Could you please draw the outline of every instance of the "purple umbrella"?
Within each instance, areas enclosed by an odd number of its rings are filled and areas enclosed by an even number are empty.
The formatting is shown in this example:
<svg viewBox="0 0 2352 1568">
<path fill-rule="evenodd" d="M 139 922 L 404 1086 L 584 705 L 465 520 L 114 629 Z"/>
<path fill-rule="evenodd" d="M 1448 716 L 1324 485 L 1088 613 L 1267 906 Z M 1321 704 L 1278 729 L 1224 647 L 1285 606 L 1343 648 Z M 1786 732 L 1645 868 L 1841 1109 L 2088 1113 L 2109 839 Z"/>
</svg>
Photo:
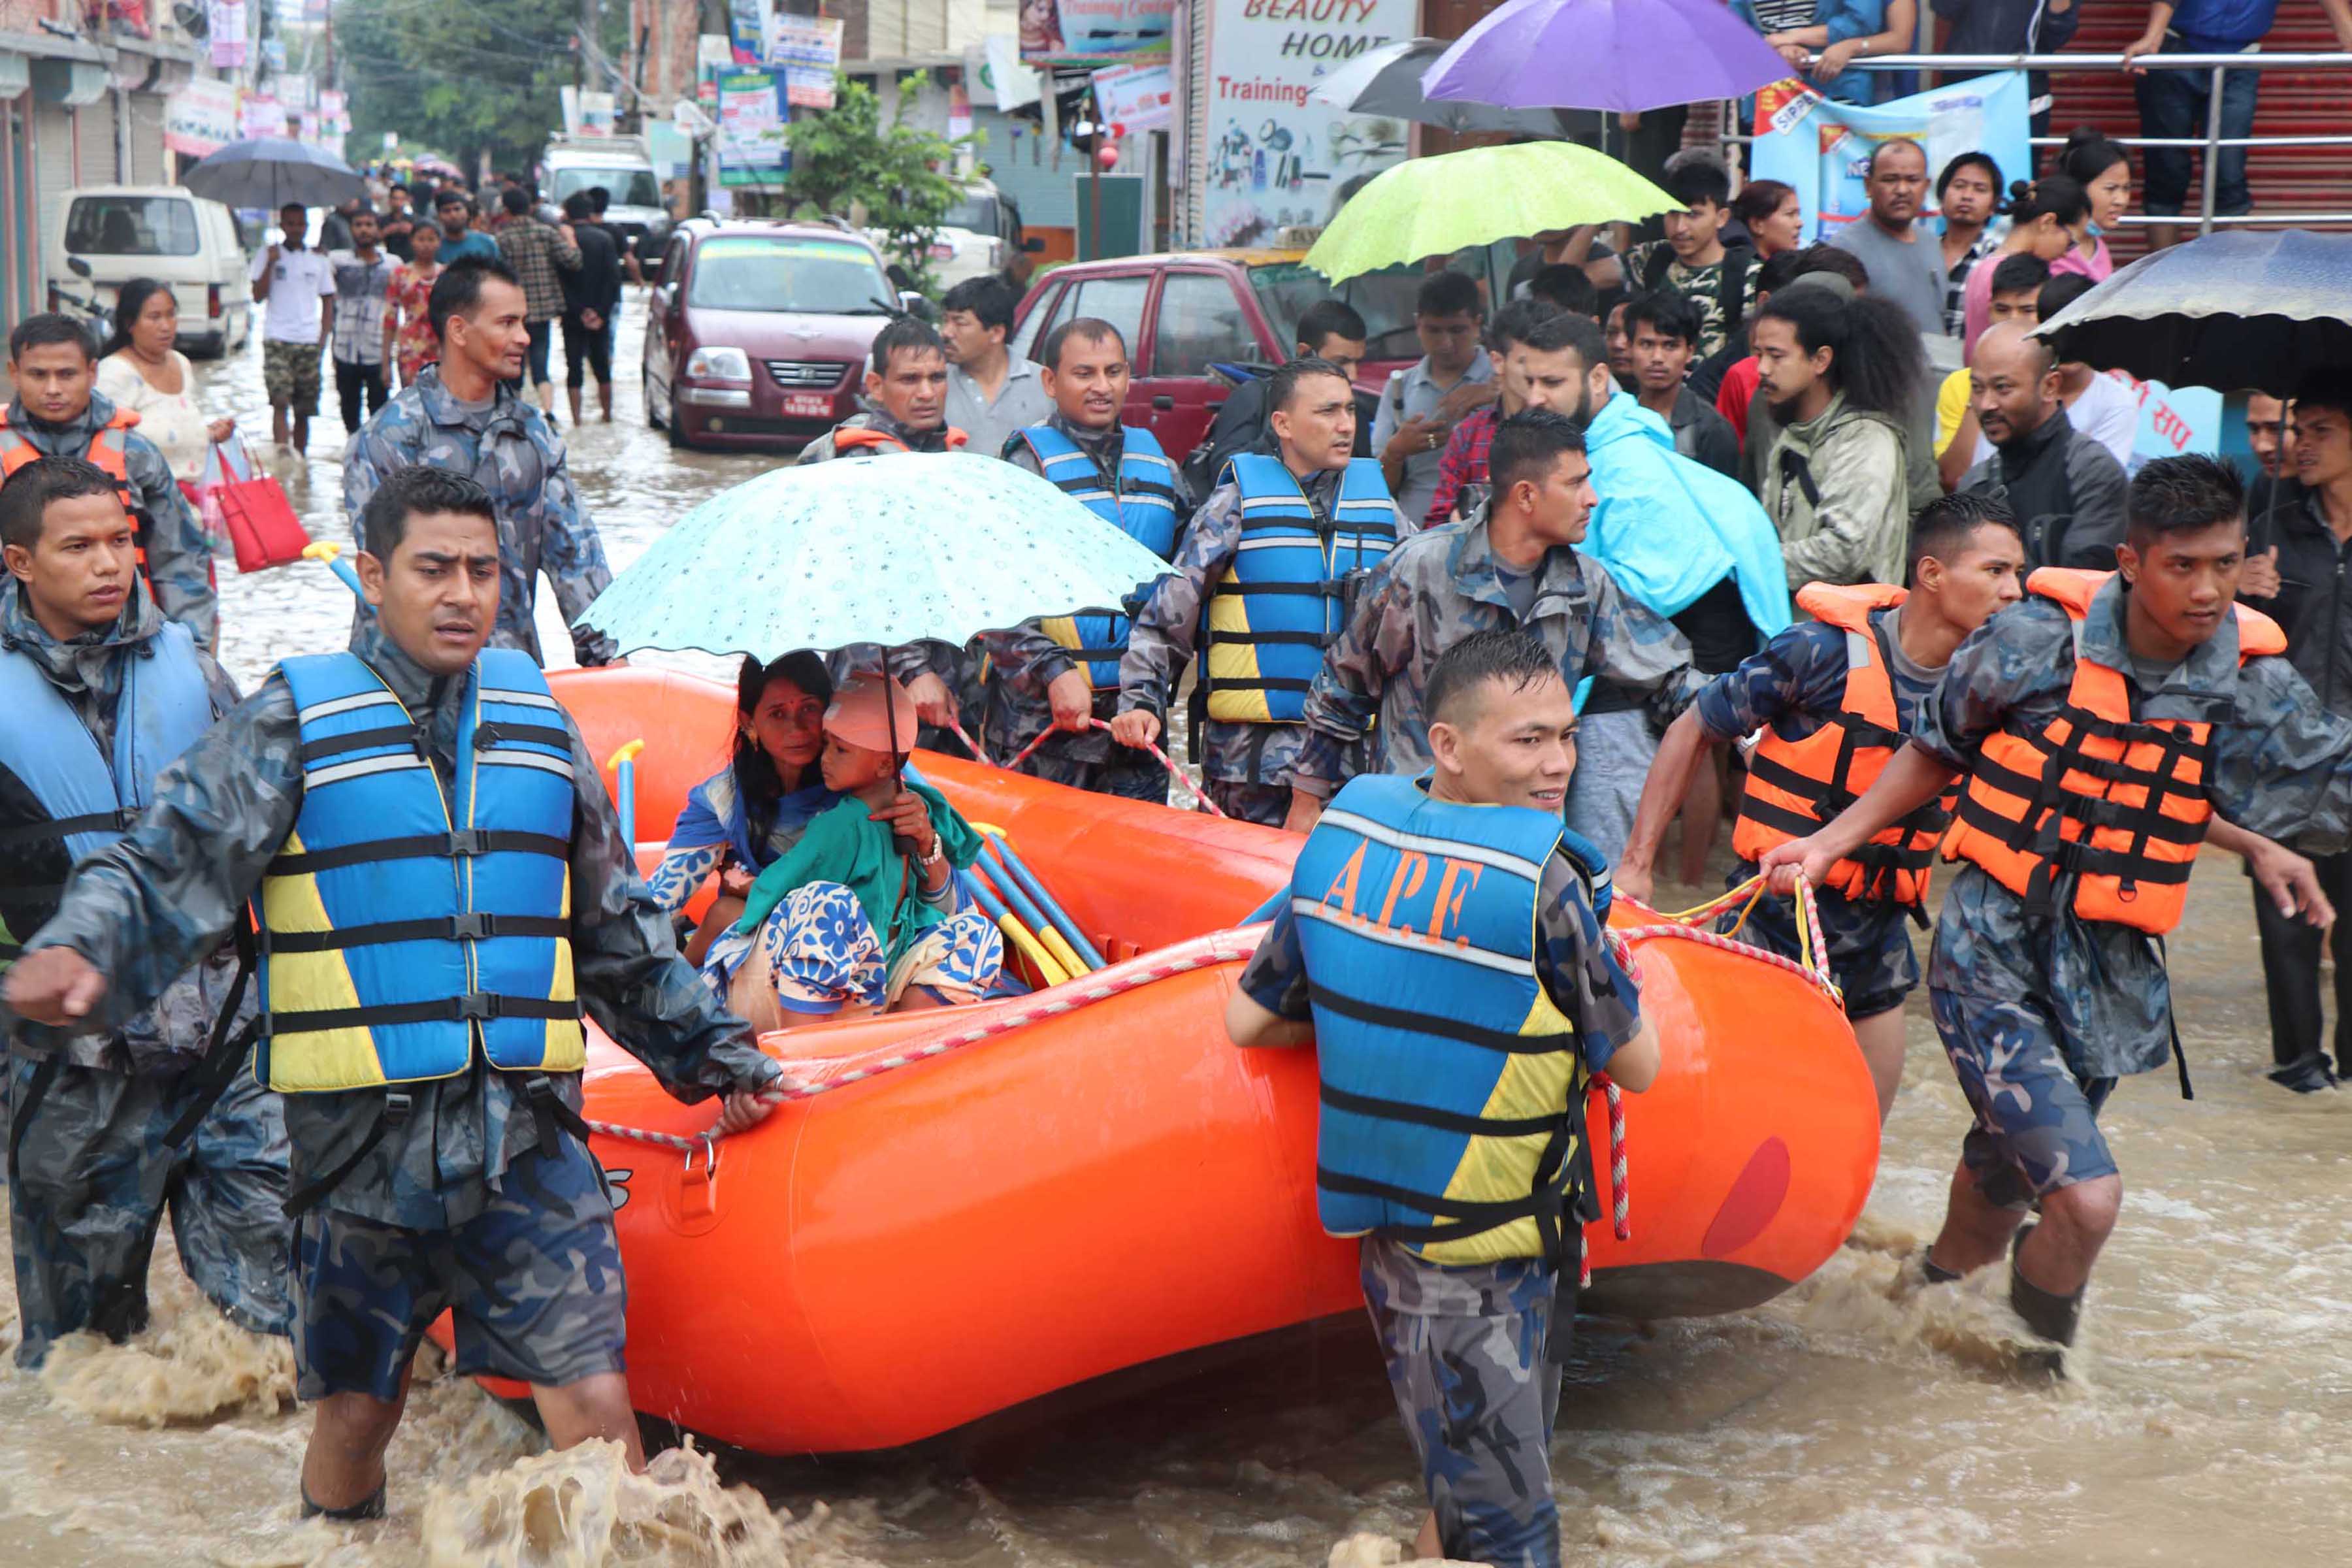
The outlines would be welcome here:
<svg viewBox="0 0 2352 1568">
<path fill-rule="evenodd" d="M 1742 97 L 1794 73 L 1786 60 L 1720 0 L 1509 0 L 1472 27 L 1437 59 L 1421 79 L 1424 96 L 1435 100 L 1465 100 L 1510 108 L 1567 108 L 1635 112 L 1665 106 Z"/>
</svg>

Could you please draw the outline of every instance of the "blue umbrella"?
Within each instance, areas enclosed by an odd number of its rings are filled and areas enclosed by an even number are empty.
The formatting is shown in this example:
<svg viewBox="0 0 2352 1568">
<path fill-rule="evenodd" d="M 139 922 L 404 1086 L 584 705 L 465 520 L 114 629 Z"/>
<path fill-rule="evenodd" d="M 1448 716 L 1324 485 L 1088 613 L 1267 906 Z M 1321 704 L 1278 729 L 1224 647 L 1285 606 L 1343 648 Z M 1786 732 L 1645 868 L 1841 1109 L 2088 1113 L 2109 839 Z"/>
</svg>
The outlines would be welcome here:
<svg viewBox="0 0 2352 1568">
<path fill-rule="evenodd" d="M 579 618 L 629 648 L 695 649 L 772 659 L 789 652 L 938 640 L 960 647 L 982 630 L 1009 628 L 1034 616 L 1113 609 L 1167 572 L 1167 563 L 1043 479 L 1007 463 L 970 454 L 899 454 L 776 469 L 704 501 L 654 543 Z"/>
<path fill-rule="evenodd" d="M 2307 371 L 2352 365 L 2352 236 L 2291 231 L 2218 233 L 2143 257 L 2095 288 L 2037 330 L 2053 342 L 2061 358 L 2177 385 L 2197 385 L 2229 391 L 2250 389 L 2290 398 Z"/>
<path fill-rule="evenodd" d="M 274 211 L 290 203 L 310 206 L 331 206 L 365 194 L 364 180 L 340 158 L 323 149 L 291 139 L 264 137 L 229 143 L 205 157 L 185 174 L 183 184 L 196 195 L 219 202 L 234 209 Z"/>
</svg>

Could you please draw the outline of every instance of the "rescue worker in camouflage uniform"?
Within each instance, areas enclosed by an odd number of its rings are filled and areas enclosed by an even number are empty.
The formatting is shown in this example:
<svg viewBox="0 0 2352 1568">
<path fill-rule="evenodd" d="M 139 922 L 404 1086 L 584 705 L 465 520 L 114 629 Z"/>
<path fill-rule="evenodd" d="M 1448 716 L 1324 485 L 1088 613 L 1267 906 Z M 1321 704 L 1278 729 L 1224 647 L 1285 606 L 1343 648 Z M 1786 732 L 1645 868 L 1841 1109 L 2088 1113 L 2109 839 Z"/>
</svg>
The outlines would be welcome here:
<svg viewBox="0 0 2352 1568">
<path fill-rule="evenodd" d="M 1549 1454 L 1581 1258 L 1580 1222 L 1595 1216 L 1582 1114 L 1589 1076 L 1605 1068 L 1622 1089 L 1643 1091 L 1655 1079 L 1662 1056 L 1633 983 L 1604 942 L 1607 869 L 1561 821 L 1578 718 L 1555 654 L 1522 632 L 1487 629 L 1455 643 L 1430 671 L 1429 770 L 1422 778 L 1363 774 L 1343 789 L 1306 840 L 1284 902 L 1226 1005 L 1227 1032 L 1244 1047 L 1315 1044 L 1322 1090 L 1315 1167 L 1319 1220 L 1331 1235 L 1360 1237 L 1360 1282 L 1434 1515 L 1422 1554 L 1520 1568 L 1556 1568 L 1562 1556 Z"/>
<path fill-rule="evenodd" d="M 135 430 L 140 417 L 94 391 L 97 366 L 89 337 L 80 324 L 62 314 L 47 313 L 24 319 L 10 333 L 10 380 L 16 395 L 0 417 L 0 480 L 44 456 L 90 459 L 114 478 L 124 506 L 139 526 L 138 550 L 152 600 L 166 619 L 187 626 L 200 647 L 209 651 L 218 647 L 218 608 L 209 542 L 160 449 Z"/>
<path fill-rule="evenodd" d="M 1176 554 L 1171 569 L 1136 614 L 1120 671 L 1120 694 L 1111 738 L 1128 747 L 1156 742 L 1185 662 L 1197 646 L 1202 652 L 1190 726 L 1194 760 L 1202 763 L 1208 795 L 1227 816 L 1282 826 L 1290 813 L 1289 774 L 1308 733 L 1303 721 L 1305 698 L 1322 657 L 1370 572 L 1412 529 L 1392 504 L 1377 459 L 1351 458 L 1357 416 L 1349 379 L 1330 363 L 1309 357 L 1290 361 L 1268 377 L 1267 420 L 1278 454 L 1244 453 L 1230 459 Z"/>
<path fill-rule="evenodd" d="M 805 464 L 898 452 L 940 453 L 960 450 L 967 445 L 965 434 L 945 423 L 949 365 L 945 343 L 929 325 L 910 315 L 894 319 L 875 338 L 864 386 L 867 406 L 803 449 L 795 462 Z M 966 651 L 940 642 L 926 641 L 888 648 L 885 667 L 915 700 L 922 726 L 918 744 L 958 755 L 969 754 L 951 731 L 977 710 Z M 872 668 L 881 656 L 874 645 L 853 645 L 830 655 L 827 667 L 837 686 L 860 668 Z"/>
<path fill-rule="evenodd" d="M 5 999 L 21 1016 L 56 1026 L 116 1027 L 241 921 L 249 900 L 262 914 L 264 1033 L 256 1073 L 282 1095 L 289 1142 L 298 1394 L 320 1404 L 301 1477 L 305 1511 L 348 1521 L 383 1516 L 385 1448 L 401 1417 L 412 1355 L 429 1322 L 454 1309 L 458 1370 L 527 1381 L 554 1447 L 608 1437 L 643 1463 L 625 1376 L 623 1277 L 610 1204 L 578 1118 L 583 1009 L 683 1100 L 726 1095 L 719 1131 L 747 1129 L 769 1110 L 781 1073 L 677 953 L 668 921 L 641 880 L 585 743 L 526 655 L 487 647 L 499 601 L 501 554 L 491 498 L 466 476 L 421 468 L 393 475 L 370 500 L 358 568 L 373 615 L 348 653 L 290 659 L 158 780 L 152 804 L 130 837 L 78 867 L 59 910 L 6 977 Z"/>
<path fill-rule="evenodd" d="M 1761 731 L 1735 832 L 1731 888 L 1752 879 L 1760 849 L 1811 830 L 1861 795 L 1891 758 L 1963 638 L 2022 595 L 2024 544 L 2006 501 L 1965 493 L 1944 498 L 1922 510 L 1910 529 L 1909 587 L 1809 585 L 1798 597 L 1809 617 L 1782 632 L 1761 652 L 1709 682 L 1665 733 L 1615 876 L 1617 889 L 1649 904 L 1658 845 L 1707 752 Z M 1925 923 L 1930 862 L 1950 817 L 1941 800 L 1886 831 L 1822 888 L 1817 903 L 1830 965 L 1877 1092 L 1882 1122 L 1890 1111 L 1902 1079 L 1905 1049 L 1903 1003 L 1919 979 L 1907 922 Z M 1748 942 L 1793 959 L 1801 952 L 1791 904 L 1769 898 L 1725 918 Z"/>
<path fill-rule="evenodd" d="M 255 1332 L 287 1333 L 286 1131 L 276 1099 L 241 1072 L 251 1039 L 237 1030 L 254 1016 L 229 952 L 196 949 L 149 1007 L 101 1032 L 62 1034 L 29 1024 L 9 1031 L 7 1167 L 22 1367 L 38 1366 L 60 1335 L 89 1330 L 119 1342 L 146 1326 L 149 1260 L 158 1222 L 168 1206 L 179 1254 L 191 1281 L 232 1321 Z M 120 503 L 113 477 L 81 458 L 51 458 L 23 467 L 0 488 L 0 549 L 10 575 L 0 590 L 0 969 L 54 910 L 72 864 L 108 847 L 150 796 L 156 774 L 238 701 L 235 686 L 184 627 L 162 617 L 134 570 L 135 526 Z"/>
<path fill-rule="evenodd" d="M 1595 501 L 1584 434 L 1573 420 L 1547 407 L 1517 413 L 1498 426 L 1487 460 L 1493 497 L 1470 518 L 1423 531 L 1402 544 L 1380 566 L 1317 674 L 1304 710 L 1307 735 L 1290 773 L 1292 826 L 1310 826 L 1324 802 L 1358 770 L 1413 775 L 1429 764 L 1425 690 L 1437 659 L 1465 636 L 1497 628 L 1525 631 L 1548 647 L 1571 688 L 1591 677 L 1651 709 L 1662 726 L 1686 702 L 1697 685 L 1687 642 L 1674 626 L 1623 593 L 1605 568 L 1580 550 Z M 1614 847 L 1577 819 L 1578 795 L 1570 788 L 1568 822 L 1610 854 Z M 1360 770 L 1351 761 L 1369 741 L 1371 755 Z"/>
<path fill-rule="evenodd" d="M 1799 873 L 1819 885 L 1833 866 L 1968 773 L 1947 855 L 1964 863 L 1945 897 L 1927 975 L 1935 1023 L 1977 1122 L 1964 1141 L 1944 1226 L 1912 1277 L 1940 1283 L 1998 1261 L 2011 1244 L 2011 1302 L 2028 1327 L 2057 1348 L 2035 1358 L 2058 1366 L 2074 1336 L 2091 1269 L 2119 1214 L 2123 1184 L 2095 1118 L 2120 1076 L 2157 1069 L 2179 1049 L 2159 939 L 2180 918 L 2189 866 L 2206 837 L 2240 852 L 2283 911 L 2321 924 L 2333 915 L 2307 861 L 2252 835 L 2342 840 L 2352 831 L 2352 721 L 2330 713 L 2284 658 L 2276 624 L 2231 602 L 2244 557 L 2243 489 L 2233 471 L 2206 457 L 2153 461 L 2133 479 L 2116 574 L 2044 569 L 2032 575 L 2023 603 L 1989 621 L 1957 649 L 1938 687 L 1916 709 L 1909 741 L 1860 800 L 1818 833 L 1770 848 L 1759 861 L 1783 891 Z M 2020 1230 L 2038 1198 L 2039 1222 Z"/>
<path fill-rule="evenodd" d="M 1110 795 L 1166 804 L 1170 783 L 1167 772 L 1148 751 L 1118 743 L 1094 723 L 1115 714 L 1129 624 L 1123 615 L 1053 616 L 979 638 L 986 655 L 982 741 L 990 754 L 1009 761 L 1050 728 L 1055 731 L 1021 767 L 1036 776 Z M 1003 458 L 1053 483 L 1163 558 L 1171 556 L 1191 504 L 1183 479 L 1148 429 L 1125 427 L 1118 421 L 1129 384 L 1129 351 L 1117 329 L 1107 321 L 1083 317 L 1056 326 L 1043 342 L 1041 380 L 1055 407 L 1044 425 L 1015 432 L 1003 447 Z"/>
<path fill-rule="evenodd" d="M 358 550 L 368 551 L 361 522 L 375 489 L 396 471 L 421 465 L 468 476 L 490 495 L 497 510 L 503 577 L 492 647 L 520 649 L 543 663 L 533 615 L 541 572 L 550 578 L 581 666 L 614 663 L 619 651 L 606 635 L 575 623 L 612 580 L 598 531 L 568 471 L 566 447 L 542 414 L 507 384 L 520 376 L 530 337 L 523 287 L 504 262 L 469 259 L 446 267 L 432 289 L 427 310 L 440 344 L 440 358 L 373 416 L 350 447 L 344 464 L 344 502 Z M 355 613 L 353 635 L 359 636 L 364 610 Z"/>
</svg>

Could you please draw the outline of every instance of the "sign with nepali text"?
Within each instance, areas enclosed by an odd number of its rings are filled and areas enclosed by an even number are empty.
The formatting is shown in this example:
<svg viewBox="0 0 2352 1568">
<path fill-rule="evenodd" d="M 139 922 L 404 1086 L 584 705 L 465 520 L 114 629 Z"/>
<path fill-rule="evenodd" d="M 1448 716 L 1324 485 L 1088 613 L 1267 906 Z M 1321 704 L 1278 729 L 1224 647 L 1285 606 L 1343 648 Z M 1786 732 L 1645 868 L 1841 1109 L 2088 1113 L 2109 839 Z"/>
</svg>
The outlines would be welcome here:
<svg viewBox="0 0 2352 1568">
<path fill-rule="evenodd" d="M 1377 46 L 1415 36 L 1414 0 L 1204 0 L 1192 13 L 1209 12 L 1209 71 L 1186 90 L 1206 95 L 1206 162 L 1186 176 L 1202 185 L 1208 246 L 1266 244 L 1286 226 L 1324 226 L 1347 195 L 1406 154 L 1409 126 L 1400 119 L 1355 115 L 1307 99 L 1318 80 Z"/>
<path fill-rule="evenodd" d="M 238 89 L 233 82 L 197 77 L 165 97 L 163 141 L 169 151 L 201 158 L 238 139 Z"/>
<path fill-rule="evenodd" d="M 2000 168 L 2002 187 L 2032 172 L 2026 76 L 2004 71 L 1920 93 L 1868 109 L 1827 100 L 1812 90 L 1783 81 L 1759 92 L 1752 177 L 1778 179 L 1795 188 L 1802 205 L 1807 240 L 1824 237 L 1867 213 L 1866 171 L 1873 151 L 1885 141 L 1916 141 L 1925 150 L 1930 184 L 1955 155 L 1974 150 L 1989 154 Z"/>
<path fill-rule="evenodd" d="M 798 16 L 777 12 L 768 17 L 764 47 L 766 63 L 782 68 L 788 105 L 823 110 L 834 107 L 835 100 L 835 77 L 840 63 L 844 26 L 842 19 Z"/>
<path fill-rule="evenodd" d="M 782 73 L 773 69 L 722 72 L 717 79 L 719 131 L 716 142 L 721 184 L 726 186 L 781 184 L 790 168 Z"/>
<path fill-rule="evenodd" d="M 287 115 L 284 108 L 273 96 L 247 96 L 243 101 L 240 112 L 240 130 L 244 138 L 283 137 L 288 135 Z"/>
<path fill-rule="evenodd" d="M 1121 135 L 1167 128 L 1171 123 L 1173 89 L 1171 69 L 1167 64 L 1142 66 L 1122 66 L 1097 71 L 1092 77 L 1096 103 L 1100 119 Z"/>
</svg>

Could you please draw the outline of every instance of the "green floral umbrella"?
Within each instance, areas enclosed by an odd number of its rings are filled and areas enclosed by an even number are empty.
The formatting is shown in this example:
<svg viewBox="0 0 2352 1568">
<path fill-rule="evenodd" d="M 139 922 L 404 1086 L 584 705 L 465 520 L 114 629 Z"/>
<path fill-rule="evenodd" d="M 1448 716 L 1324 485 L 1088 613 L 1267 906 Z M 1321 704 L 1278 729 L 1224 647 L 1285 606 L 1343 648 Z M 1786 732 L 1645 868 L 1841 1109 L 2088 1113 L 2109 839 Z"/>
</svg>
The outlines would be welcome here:
<svg viewBox="0 0 2352 1568">
<path fill-rule="evenodd" d="M 1611 157 L 1580 145 L 1553 142 L 1475 149 L 1401 163 L 1377 176 L 1341 208 L 1305 258 L 1305 264 L 1335 281 L 1470 247 L 1594 223 L 1637 220 L 1680 205 L 1667 193 Z"/>
<path fill-rule="evenodd" d="M 898 454 L 777 468 L 699 504 L 616 578 L 579 619 L 628 648 L 695 649 L 772 659 L 789 652 L 938 640 L 960 647 L 982 630 L 1011 628 L 1034 616 L 1115 609 L 1169 570 L 1164 561 L 1045 480 L 1009 463 L 969 454 Z"/>
</svg>

